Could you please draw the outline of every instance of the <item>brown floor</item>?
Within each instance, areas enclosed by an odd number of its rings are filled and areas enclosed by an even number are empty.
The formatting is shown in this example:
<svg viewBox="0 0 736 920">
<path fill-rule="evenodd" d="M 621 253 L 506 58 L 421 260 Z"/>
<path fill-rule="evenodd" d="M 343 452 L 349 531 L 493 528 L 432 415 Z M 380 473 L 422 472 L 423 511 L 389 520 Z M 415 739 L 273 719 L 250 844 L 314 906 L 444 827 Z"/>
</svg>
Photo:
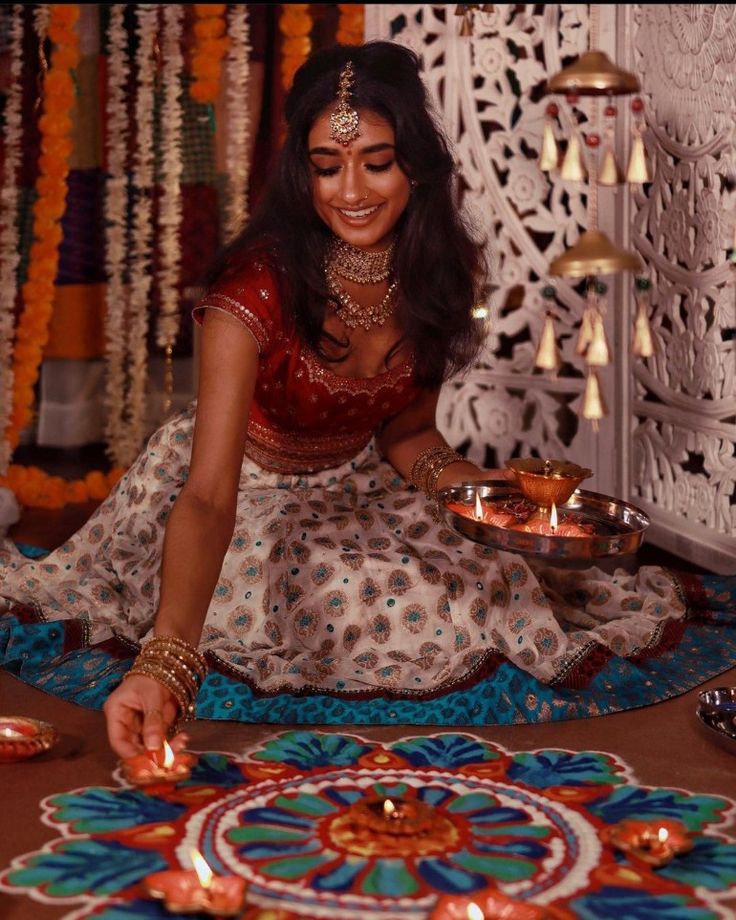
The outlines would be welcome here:
<svg viewBox="0 0 736 920">
<path fill-rule="evenodd" d="M 614 753 L 629 764 L 637 781 L 645 785 L 669 787 L 736 798 L 736 750 L 730 752 L 720 747 L 695 717 L 698 689 L 651 707 L 591 719 L 536 725 L 498 726 L 466 730 L 515 751 L 549 747 L 571 750 L 594 750 Z M 56 725 L 62 736 L 57 748 L 45 755 L 21 764 L 0 764 L 3 832 L 0 836 L 0 867 L 7 867 L 12 857 L 37 849 L 57 835 L 41 821 L 39 802 L 46 796 L 90 785 L 110 785 L 116 759 L 106 744 L 103 715 L 50 697 L 0 671 L 0 697 L 3 711 L 44 719 Z M 237 753 L 289 726 L 252 725 L 199 721 L 189 727 L 192 751 L 216 750 Z M 0 894 L 0 917 L 15 920 L 49 920 L 63 916 L 73 909 L 38 904 L 27 898 Z M 385 740 L 427 732 L 414 727 L 340 727 L 321 730 L 351 732 L 370 739 Z M 703 686 L 736 685 L 736 668 Z M 723 831 L 736 839 L 734 827 Z M 736 911 L 736 891 L 730 904 Z"/>
</svg>

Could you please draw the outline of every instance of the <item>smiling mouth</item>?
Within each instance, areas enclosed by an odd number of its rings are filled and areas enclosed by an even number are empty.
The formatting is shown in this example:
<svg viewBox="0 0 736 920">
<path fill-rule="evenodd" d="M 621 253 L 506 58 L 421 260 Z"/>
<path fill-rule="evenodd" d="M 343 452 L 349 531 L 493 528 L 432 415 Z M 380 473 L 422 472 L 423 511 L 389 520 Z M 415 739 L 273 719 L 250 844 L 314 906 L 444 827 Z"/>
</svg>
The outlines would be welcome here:
<svg viewBox="0 0 736 920">
<path fill-rule="evenodd" d="M 355 209 L 353 210 L 338 208 L 340 214 L 350 219 L 359 219 L 367 217 L 375 213 L 380 206 L 378 205 L 369 208 Z"/>
</svg>

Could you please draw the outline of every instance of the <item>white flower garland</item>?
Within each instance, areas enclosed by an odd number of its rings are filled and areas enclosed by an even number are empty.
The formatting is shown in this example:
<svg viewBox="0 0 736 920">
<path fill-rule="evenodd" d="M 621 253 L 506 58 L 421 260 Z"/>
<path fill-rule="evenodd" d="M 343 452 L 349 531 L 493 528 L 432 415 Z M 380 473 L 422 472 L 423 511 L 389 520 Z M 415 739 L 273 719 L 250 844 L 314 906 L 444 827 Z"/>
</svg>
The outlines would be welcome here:
<svg viewBox="0 0 736 920">
<path fill-rule="evenodd" d="M 182 203 L 181 183 L 182 169 L 182 107 L 181 102 L 183 59 L 180 46 L 183 18 L 182 4 L 167 4 L 164 8 L 164 28 L 162 46 L 162 79 L 163 89 L 161 139 L 162 149 L 161 182 L 162 189 L 158 211 L 160 264 L 157 278 L 160 297 L 160 314 L 157 326 L 157 344 L 164 348 L 173 348 L 180 326 L 180 303 L 178 283 L 180 278 Z"/>
<path fill-rule="evenodd" d="M 8 423 L 13 403 L 13 344 L 14 314 L 18 285 L 17 271 L 19 262 L 18 205 L 18 171 L 21 161 L 22 119 L 22 88 L 23 4 L 14 4 L 12 8 L 9 86 L 4 109 L 4 159 L 0 202 L 2 206 L 3 220 L 0 232 L 0 395 L 0 475 L 6 474 L 11 454 L 10 445 L 4 436 Z"/>
<path fill-rule="evenodd" d="M 125 465 L 130 464 L 138 453 L 145 435 L 146 414 L 147 344 L 152 276 L 151 272 L 153 235 L 154 137 L 154 42 L 157 32 L 159 7 L 155 4 L 140 4 L 135 6 L 137 42 L 137 89 L 135 105 L 135 122 L 137 129 L 132 176 L 134 200 L 131 242 L 128 338 L 129 371 L 128 375 L 127 428 L 120 440 L 120 455 Z"/>
<path fill-rule="evenodd" d="M 106 402 L 107 413 L 105 431 L 108 454 L 117 466 L 126 464 L 121 452 L 121 440 L 124 429 L 125 360 L 126 354 L 125 317 L 127 307 L 128 291 L 124 281 L 127 251 L 127 215 L 128 193 L 127 160 L 129 126 L 126 88 L 129 72 L 127 49 L 128 36 L 124 24 L 125 4 L 115 4 L 111 6 L 108 39 L 107 94 L 106 106 L 107 122 L 107 141 L 106 148 L 107 170 L 104 205 L 105 221 L 105 264 L 107 279 L 105 302 Z"/>
<path fill-rule="evenodd" d="M 226 136 L 225 158 L 228 186 L 224 233 L 226 242 L 232 240 L 243 227 L 247 218 L 247 199 L 249 172 L 250 108 L 249 90 L 250 32 L 248 17 L 248 8 L 246 4 L 231 4 L 228 13 L 228 32 L 231 42 L 225 64 L 227 88 L 225 124 Z"/>
</svg>

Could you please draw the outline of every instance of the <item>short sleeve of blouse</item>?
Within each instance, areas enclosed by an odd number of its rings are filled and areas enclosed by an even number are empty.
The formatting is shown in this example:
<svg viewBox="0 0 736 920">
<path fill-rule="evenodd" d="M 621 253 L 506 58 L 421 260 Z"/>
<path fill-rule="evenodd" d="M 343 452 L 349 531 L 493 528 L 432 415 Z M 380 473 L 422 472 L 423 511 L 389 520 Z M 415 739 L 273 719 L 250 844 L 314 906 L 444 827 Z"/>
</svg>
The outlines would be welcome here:
<svg viewBox="0 0 736 920">
<path fill-rule="evenodd" d="M 278 299 L 278 287 L 272 270 L 264 263 L 256 261 L 246 268 L 241 275 L 216 284 L 193 309 L 192 314 L 195 321 L 202 324 L 205 309 L 217 309 L 229 314 L 239 320 L 248 330 L 255 340 L 261 355 L 267 350 L 274 337 L 277 326 L 280 322 L 280 305 Z"/>
</svg>

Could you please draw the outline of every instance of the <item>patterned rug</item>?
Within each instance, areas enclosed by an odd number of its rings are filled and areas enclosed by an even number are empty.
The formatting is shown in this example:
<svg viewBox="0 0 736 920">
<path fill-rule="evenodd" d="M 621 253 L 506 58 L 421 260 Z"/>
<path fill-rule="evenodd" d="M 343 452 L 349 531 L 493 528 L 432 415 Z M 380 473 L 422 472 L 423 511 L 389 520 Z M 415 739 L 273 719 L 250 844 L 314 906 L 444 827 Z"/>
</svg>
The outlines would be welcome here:
<svg viewBox="0 0 736 920">
<path fill-rule="evenodd" d="M 732 822 L 736 806 L 730 799 L 638 784 L 629 767 L 611 753 L 546 750 L 515 753 L 469 734 L 441 733 L 382 744 L 354 735 L 296 731 L 281 733 L 244 754 L 204 753 L 188 781 L 152 786 L 145 792 L 127 786 L 117 772 L 114 787 L 90 787 L 55 795 L 43 802 L 44 820 L 59 836 L 38 852 L 20 856 L 0 876 L 1 890 L 68 907 L 66 917 L 123 920 L 172 916 L 143 893 L 142 880 L 148 873 L 189 865 L 189 848 L 198 848 L 216 872 L 240 874 L 248 882 L 248 920 L 282 920 L 286 917 L 347 919 L 428 918 L 439 895 L 467 895 L 493 884 L 508 896 L 546 907 L 554 918 L 703 920 L 734 915 L 722 902 L 736 896 L 736 846 L 719 833 Z M 435 808 L 436 827 L 420 842 L 385 848 L 381 834 L 358 846 L 345 818 L 352 805 L 370 794 L 418 801 Z M 694 836 L 694 849 L 657 869 L 627 860 L 602 839 L 601 829 L 627 818 L 682 821 Z"/>
</svg>

